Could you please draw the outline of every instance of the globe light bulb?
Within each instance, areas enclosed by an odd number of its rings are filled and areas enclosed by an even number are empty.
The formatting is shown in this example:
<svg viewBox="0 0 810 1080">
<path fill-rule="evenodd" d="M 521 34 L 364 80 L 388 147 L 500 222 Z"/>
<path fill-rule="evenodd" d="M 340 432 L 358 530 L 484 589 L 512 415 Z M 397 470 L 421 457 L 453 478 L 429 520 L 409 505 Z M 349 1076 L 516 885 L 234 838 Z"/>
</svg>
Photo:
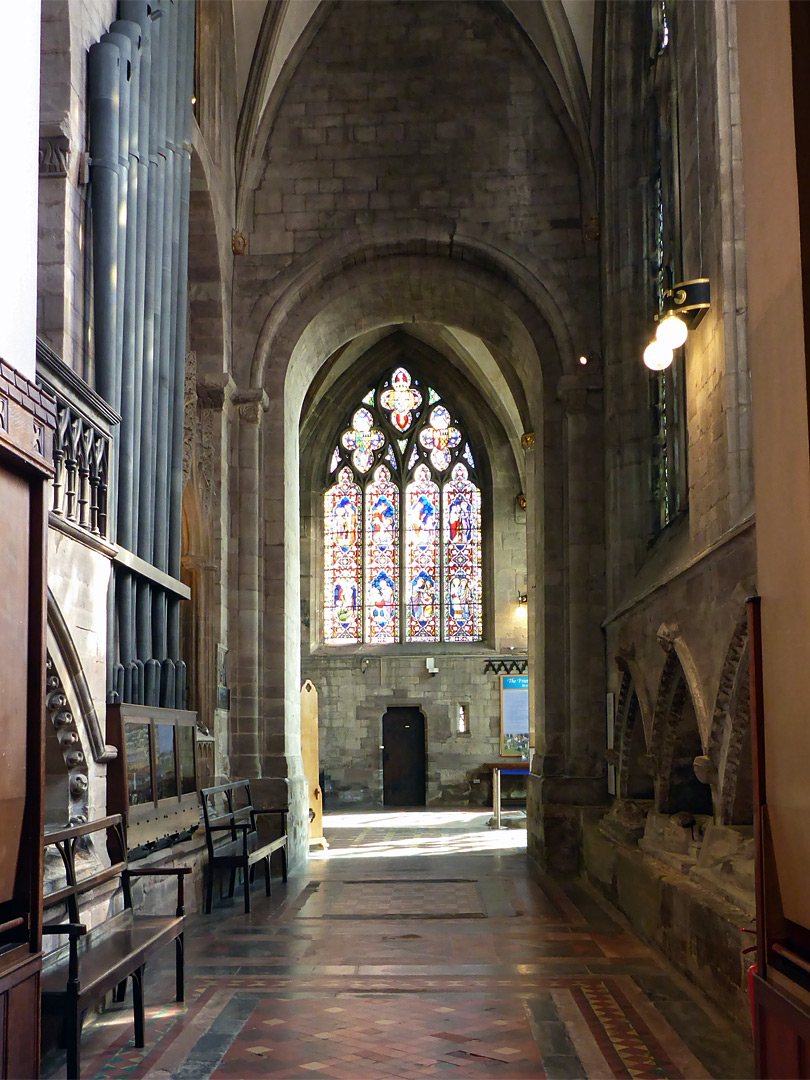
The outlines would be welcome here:
<svg viewBox="0 0 810 1080">
<path fill-rule="evenodd" d="M 656 338 L 658 342 L 672 350 L 684 344 L 688 335 L 688 329 L 684 321 L 675 314 L 669 313 L 658 325 L 656 331 Z"/>
<path fill-rule="evenodd" d="M 673 353 L 672 349 L 664 345 L 659 340 L 653 340 L 647 347 L 644 352 L 643 357 L 645 365 L 651 370 L 656 371 L 661 371 L 669 367 L 673 360 Z"/>
</svg>

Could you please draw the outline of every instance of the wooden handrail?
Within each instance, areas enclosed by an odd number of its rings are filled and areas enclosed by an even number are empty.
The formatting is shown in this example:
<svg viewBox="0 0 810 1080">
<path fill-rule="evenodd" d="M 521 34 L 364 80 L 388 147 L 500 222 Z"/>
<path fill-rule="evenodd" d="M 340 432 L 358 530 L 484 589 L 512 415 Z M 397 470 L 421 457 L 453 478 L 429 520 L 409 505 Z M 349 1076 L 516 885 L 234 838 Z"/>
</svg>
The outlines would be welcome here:
<svg viewBox="0 0 810 1080">
<path fill-rule="evenodd" d="M 99 831 L 121 824 L 123 817 L 119 814 L 105 817 L 77 826 L 73 826 L 45 833 L 44 840 L 45 847 L 51 845 Z"/>
</svg>

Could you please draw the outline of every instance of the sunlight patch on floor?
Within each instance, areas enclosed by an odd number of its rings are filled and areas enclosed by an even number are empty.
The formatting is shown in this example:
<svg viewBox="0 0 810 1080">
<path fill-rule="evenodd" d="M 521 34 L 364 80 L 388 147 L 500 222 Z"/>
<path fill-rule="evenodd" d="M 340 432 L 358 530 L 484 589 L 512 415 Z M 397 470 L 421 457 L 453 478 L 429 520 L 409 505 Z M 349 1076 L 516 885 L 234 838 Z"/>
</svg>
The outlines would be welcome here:
<svg viewBox="0 0 810 1080">
<path fill-rule="evenodd" d="M 460 810 L 450 811 L 422 811 L 424 810 L 336 812 L 323 814 L 324 827 L 328 829 L 353 829 L 382 828 L 387 829 L 400 828 L 429 830 L 440 828 L 485 826 L 491 815 L 491 810 L 487 809 L 479 811 Z"/>
<path fill-rule="evenodd" d="M 489 827 L 491 811 L 366 811 L 350 813 L 333 813 L 324 816 L 324 831 L 331 844 L 330 850 L 310 851 L 310 859 L 400 858 L 406 857 L 522 851 L 526 849 L 527 835 L 525 828 L 493 829 Z M 390 833 L 397 830 L 407 831 L 408 835 L 393 838 Z"/>
</svg>

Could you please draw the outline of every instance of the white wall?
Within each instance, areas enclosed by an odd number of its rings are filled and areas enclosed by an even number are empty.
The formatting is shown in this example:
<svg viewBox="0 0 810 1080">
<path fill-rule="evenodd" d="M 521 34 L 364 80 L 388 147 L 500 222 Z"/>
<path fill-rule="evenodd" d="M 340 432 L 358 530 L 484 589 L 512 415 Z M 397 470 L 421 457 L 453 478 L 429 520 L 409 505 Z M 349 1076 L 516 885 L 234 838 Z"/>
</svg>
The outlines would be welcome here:
<svg viewBox="0 0 810 1080">
<path fill-rule="evenodd" d="M 0 263 L 0 357 L 33 380 L 35 374 L 39 104 L 40 36 L 40 0 L 26 0 L 14 8 L 14 32 L 0 36 L 0 101 L 5 102 L 0 117 Z"/>
</svg>

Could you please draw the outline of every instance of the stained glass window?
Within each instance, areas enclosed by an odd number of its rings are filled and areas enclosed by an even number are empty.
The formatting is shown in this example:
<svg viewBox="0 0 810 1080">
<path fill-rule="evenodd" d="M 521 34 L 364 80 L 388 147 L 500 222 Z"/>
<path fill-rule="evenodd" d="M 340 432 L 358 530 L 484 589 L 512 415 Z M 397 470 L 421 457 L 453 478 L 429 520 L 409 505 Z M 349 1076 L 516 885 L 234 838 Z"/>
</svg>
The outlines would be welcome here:
<svg viewBox="0 0 810 1080">
<path fill-rule="evenodd" d="M 440 570 L 439 547 L 439 488 L 426 465 L 420 464 L 415 470 L 412 482 L 406 487 L 405 558 L 406 608 L 407 614 L 406 641 L 437 641 L 439 626 L 439 574 Z"/>
<path fill-rule="evenodd" d="M 366 512 L 365 581 L 365 641 L 376 644 L 389 643 L 398 641 L 399 621 L 399 490 L 391 480 L 389 470 L 381 465 L 375 472 L 373 482 L 367 487 L 365 495 Z"/>
<path fill-rule="evenodd" d="M 482 621 L 481 614 L 482 598 L 481 553 L 480 537 L 481 501 L 479 489 L 468 480 L 467 468 L 461 463 L 454 465 L 450 482 L 444 485 L 444 537 L 445 559 L 444 592 L 444 635 L 446 640 L 475 641 L 481 637 Z"/>
<path fill-rule="evenodd" d="M 336 450 L 331 455 L 324 501 L 324 640 L 328 645 L 451 642 L 470 642 L 482 639 L 481 490 L 476 478 L 475 459 L 461 420 L 440 393 L 405 368 L 398 366 L 364 394 L 339 431 Z"/>
<path fill-rule="evenodd" d="M 361 567 L 362 538 L 361 489 L 354 481 L 350 467 L 344 467 L 340 472 L 337 483 L 325 492 L 324 499 L 324 582 L 325 640 L 327 644 L 351 644 L 362 640 L 361 603 L 362 588 Z"/>
</svg>

